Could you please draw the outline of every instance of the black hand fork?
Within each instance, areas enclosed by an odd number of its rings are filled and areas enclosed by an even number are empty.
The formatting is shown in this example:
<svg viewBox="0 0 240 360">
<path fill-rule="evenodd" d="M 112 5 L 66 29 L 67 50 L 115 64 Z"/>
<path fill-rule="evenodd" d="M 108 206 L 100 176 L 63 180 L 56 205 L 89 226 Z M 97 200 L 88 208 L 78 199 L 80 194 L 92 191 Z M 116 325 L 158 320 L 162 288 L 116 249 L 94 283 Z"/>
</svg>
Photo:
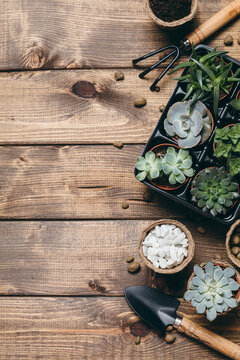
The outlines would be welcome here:
<svg viewBox="0 0 240 360">
<path fill-rule="evenodd" d="M 167 66 L 160 74 L 152 84 L 150 88 L 151 91 L 154 91 L 158 83 L 169 69 L 170 69 L 180 56 L 180 49 L 181 49 L 186 45 L 182 44 L 178 46 L 174 45 L 170 45 L 159 49 L 150 53 L 146 54 L 139 58 L 135 59 L 131 62 L 135 65 L 144 60 L 157 54 L 169 49 L 173 49 L 173 51 L 165 56 L 165 57 L 161 59 L 151 66 L 139 74 L 139 76 L 141 79 L 151 71 L 156 68 L 172 56 L 174 56 L 172 60 Z"/>
</svg>

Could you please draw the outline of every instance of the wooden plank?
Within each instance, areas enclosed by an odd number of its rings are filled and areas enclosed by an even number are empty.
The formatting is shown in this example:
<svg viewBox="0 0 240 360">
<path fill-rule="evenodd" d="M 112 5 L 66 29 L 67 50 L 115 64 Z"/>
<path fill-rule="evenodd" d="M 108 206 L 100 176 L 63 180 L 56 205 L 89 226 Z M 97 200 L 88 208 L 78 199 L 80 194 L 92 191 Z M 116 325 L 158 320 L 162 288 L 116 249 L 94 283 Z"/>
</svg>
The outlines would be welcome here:
<svg viewBox="0 0 240 360">
<path fill-rule="evenodd" d="M 0 204 L 0 218 L 56 219 L 60 218 L 71 219 L 135 218 L 184 217 L 185 213 L 185 208 L 163 197 L 156 198 L 155 202 L 149 203 L 143 202 L 143 194 L 145 187 L 134 178 L 133 172 L 137 156 L 141 153 L 143 146 L 127 145 L 120 149 L 105 145 L 106 146 L 41 146 L 17 147 L 0 147 L 0 183 L 1 187 Z M 122 203 L 126 199 L 129 204 L 129 209 L 122 209 Z"/>
<path fill-rule="evenodd" d="M 138 327 L 138 333 L 142 335 L 140 344 L 136 347 L 133 327 L 139 320 L 136 315 L 132 313 L 124 298 L 29 298 L 8 297 L 0 299 L 0 329 L 1 343 L 0 360 L 64 359 L 68 360 L 87 359 L 101 359 L 118 360 L 139 359 L 150 360 L 159 358 L 169 360 L 183 358 L 189 360 L 194 358 L 213 359 L 226 359 L 223 356 L 201 344 L 179 333 L 176 333 L 177 338 L 174 344 L 166 344 L 163 338 L 159 333 L 152 331 L 141 323 Z M 237 343 L 240 342 L 238 318 L 232 313 L 211 325 L 201 316 L 190 316 L 196 321 L 218 332 L 227 338 Z M 183 310 L 191 312 L 191 306 L 187 305 Z"/>
<path fill-rule="evenodd" d="M 1 126 L 0 139 L 0 144 L 62 144 L 111 143 L 119 140 L 126 143 L 146 143 L 160 116 L 159 106 L 167 103 L 171 93 L 177 82 L 167 77 L 163 80 L 160 93 L 150 91 L 149 87 L 157 75 L 155 71 L 145 80 L 138 79 L 139 70 L 124 70 L 125 80 L 116 82 L 114 78 L 115 70 L 59 71 L 39 71 L 0 73 L 0 122 Z M 146 97 L 147 105 L 143 108 L 134 108 L 134 100 L 139 97 Z"/>
<path fill-rule="evenodd" d="M 42 222 L 16 221 L 0 221 L 1 240 L 0 245 L 0 295 L 89 295 L 118 296 L 123 294 L 123 288 L 128 286 L 153 284 L 160 287 L 168 294 L 182 296 L 186 288 L 186 282 L 191 275 L 193 264 L 211 260 L 217 251 L 227 261 L 227 256 L 224 243 L 226 229 L 221 226 L 213 226 L 212 222 L 208 222 L 204 225 L 206 229 L 206 235 L 199 234 L 197 230 L 198 223 L 191 221 L 182 221 L 190 230 L 196 243 L 195 255 L 192 264 L 182 272 L 173 276 L 155 276 L 142 264 L 141 271 L 135 274 L 131 274 L 127 272 L 126 256 L 133 255 L 139 262 L 138 245 L 142 231 L 154 220 L 113 221 L 46 221 Z"/>
<path fill-rule="evenodd" d="M 146 13 L 143 0 L 122 0 L 118 2 L 111 0 L 90 1 L 84 0 L 78 1 L 62 0 L 34 2 L 30 0 L 23 1 L 2 1 L 0 24 L 0 68 L 4 70 L 9 69 L 36 68 L 64 68 L 68 66 L 81 68 L 98 67 L 122 67 L 131 66 L 131 60 L 143 54 L 183 38 L 183 36 L 229 3 L 229 0 L 215 1 L 202 0 L 199 5 L 197 17 L 191 25 L 181 31 L 175 31 L 171 34 L 159 29 Z M 238 25 L 236 21 L 229 26 L 216 34 L 209 44 L 223 48 L 223 39 L 225 35 L 231 33 L 236 41 L 238 34 Z M 229 49 L 232 56 L 239 56 L 239 49 L 237 45 Z"/>
</svg>

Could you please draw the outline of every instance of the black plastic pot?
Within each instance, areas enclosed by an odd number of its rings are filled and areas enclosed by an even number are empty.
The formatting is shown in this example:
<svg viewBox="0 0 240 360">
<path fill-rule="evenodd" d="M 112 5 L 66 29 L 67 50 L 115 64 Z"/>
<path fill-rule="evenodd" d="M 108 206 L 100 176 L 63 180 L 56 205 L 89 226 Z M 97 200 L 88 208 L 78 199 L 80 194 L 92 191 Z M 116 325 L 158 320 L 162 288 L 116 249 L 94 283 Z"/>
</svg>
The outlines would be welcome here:
<svg viewBox="0 0 240 360">
<path fill-rule="evenodd" d="M 240 118 L 239 113 L 232 108 L 229 103 L 231 100 L 236 98 L 240 90 L 240 83 L 233 83 L 230 94 L 219 102 L 218 117 L 214 122 L 214 129 L 208 140 L 202 144 L 200 144 L 192 149 L 188 150 L 193 159 L 193 167 L 197 173 L 204 168 L 223 165 L 213 155 L 213 142 L 215 129 L 218 127 L 222 128 L 226 125 L 240 123 Z M 215 217 L 209 214 L 204 212 L 191 202 L 191 195 L 190 191 L 193 177 L 181 187 L 175 190 L 168 191 L 157 187 L 147 179 L 142 182 L 158 193 L 176 201 L 201 214 L 207 217 L 224 224 L 231 224 L 237 219 L 240 211 L 240 203 L 239 198 L 233 208 L 225 215 L 219 215 Z M 144 156 L 146 152 L 158 145 L 165 143 L 176 145 L 178 144 L 165 132 L 163 123 L 169 108 L 173 103 L 183 100 L 185 93 L 178 82 L 177 85 L 170 98 L 163 113 L 162 114 L 142 154 Z M 223 55 L 224 61 L 233 63 L 232 67 L 233 73 L 240 67 L 240 62 L 226 55 Z M 204 54 L 213 49 L 204 45 L 198 45 L 195 50 Z M 205 103 L 211 112 L 213 112 L 210 104 Z M 186 68 L 181 75 L 185 75 L 188 71 Z M 135 174 L 136 176 L 139 170 L 135 169 Z"/>
</svg>

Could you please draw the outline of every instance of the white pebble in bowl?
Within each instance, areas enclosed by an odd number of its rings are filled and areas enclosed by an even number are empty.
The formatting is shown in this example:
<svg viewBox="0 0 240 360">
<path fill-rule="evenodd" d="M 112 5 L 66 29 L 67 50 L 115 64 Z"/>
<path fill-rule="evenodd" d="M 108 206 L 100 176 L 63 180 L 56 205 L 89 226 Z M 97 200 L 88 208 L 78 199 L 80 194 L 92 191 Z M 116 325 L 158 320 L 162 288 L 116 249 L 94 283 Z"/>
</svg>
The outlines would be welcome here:
<svg viewBox="0 0 240 360">
<path fill-rule="evenodd" d="M 158 225 L 148 233 L 142 243 L 143 255 L 152 263 L 155 268 L 170 269 L 181 264 L 185 258 L 188 254 L 188 240 L 184 232 L 179 228 L 174 225 L 168 224 Z"/>
</svg>

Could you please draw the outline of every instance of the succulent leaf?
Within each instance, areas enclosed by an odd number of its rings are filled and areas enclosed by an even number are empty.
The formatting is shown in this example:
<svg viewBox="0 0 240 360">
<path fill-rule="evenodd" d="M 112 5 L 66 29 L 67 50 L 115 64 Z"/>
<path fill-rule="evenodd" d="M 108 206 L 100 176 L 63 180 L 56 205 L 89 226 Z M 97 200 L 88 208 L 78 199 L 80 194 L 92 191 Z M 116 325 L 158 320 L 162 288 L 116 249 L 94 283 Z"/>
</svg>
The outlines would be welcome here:
<svg viewBox="0 0 240 360">
<path fill-rule="evenodd" d="M 224 297 L 224 301 L 226 305 L 230 308 L 236 308 L 238 306 L 237 301 L 235 298 L 230 298 Z"/>
<path fill-rule="evenodd" d="M 199 265 L 195 264 L 194 267 L 194 272 L 198 278 L 200 278 L 202 281 L 204 278 L 204 274 L 205 274 L 203 270 Z"/>
<path fill-rule="evenodd" d="M 206 305 L 203 300 L 201 303 L 197 304 L 196 309 L 197 313 L 199 314 L 203 314 L 205 312 L 206 308 Z"/>
<path fill-rule="evenodd" d="M 191 301 L 191 303 L 196 309 L 197 313 L 201 314 L 206 313 L 207 320 L 211 321 L 215 319 L 218 313 L 221 313 L 229 309 L 237 306 L 237 302 L 232 291 L 237 291 L 239 288 L 239 284 L 234 280 L 235 270 L 230 267 L 223 269 L 220 265 L 215 265 L 211 262 L 209 262 L 203 267 L 196 265 L 194 267 L 194 273 L 195 275 L 192 279 L 189 285 L 189 290 L 184 295 L 184 299 L 187 301 Z"/>
<path fill-rule="evenodd" d="M 207 316 L 206 316 L 209 321 L 212 321 L 216 319 L 217 315 L 217 313 L 215 307 L 211 307 L 213 308 L 209 308 L 207 311 Z"/>
</svg>

